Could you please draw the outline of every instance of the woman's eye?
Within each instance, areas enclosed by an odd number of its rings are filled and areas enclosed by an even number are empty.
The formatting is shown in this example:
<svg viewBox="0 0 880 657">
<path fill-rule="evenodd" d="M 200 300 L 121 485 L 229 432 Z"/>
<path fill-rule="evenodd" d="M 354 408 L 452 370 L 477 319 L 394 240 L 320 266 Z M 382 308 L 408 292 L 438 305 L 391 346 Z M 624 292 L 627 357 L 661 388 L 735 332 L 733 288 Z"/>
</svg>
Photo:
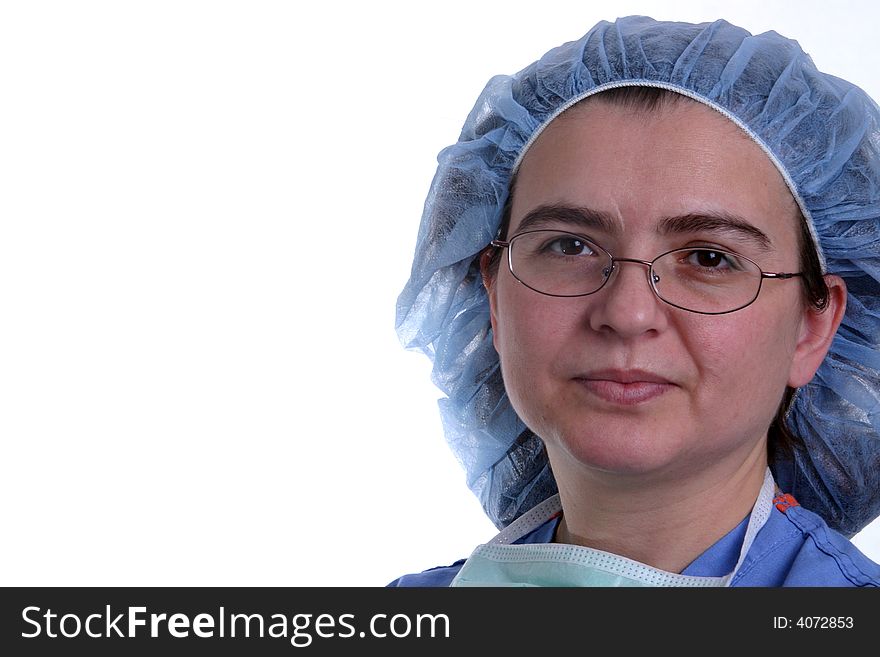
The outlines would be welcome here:
<svg viewBox="0 0 880 657">
<path fill-rule="evenodd" d="M 561 237 L 551 241 L 548 245 L 549 250 L 555 253 L 566 256 L 589 255 L 593 253 L 585 241 L 574 237 Z"/>
<path fill-rule="evenodd" d="M 724 252 L 707 249 L 693 250 L 687 256 L 687 261 L 691 264 L 708 269 L 713 269 L 730 268 L 732 264 L 730 257 Z"/>
</svg>

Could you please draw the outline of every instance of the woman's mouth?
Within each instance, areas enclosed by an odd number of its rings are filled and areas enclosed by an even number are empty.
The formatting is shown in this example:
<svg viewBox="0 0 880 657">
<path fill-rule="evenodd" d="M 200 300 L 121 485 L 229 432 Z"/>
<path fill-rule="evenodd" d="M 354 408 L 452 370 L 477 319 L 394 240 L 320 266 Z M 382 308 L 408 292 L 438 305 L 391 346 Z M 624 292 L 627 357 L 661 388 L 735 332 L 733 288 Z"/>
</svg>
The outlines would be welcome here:
<svg viewBox="0 0 880 657">
<path fill-rule="evenodd" d="M 593 372 L 574 379 L 590 393 L 607 402 L 620 405 L 635 405 L 647 402 L 664 394 L 676 386 L 673 383 L 660 376 L 640 370 L 615 370 Z"/>
</svg>

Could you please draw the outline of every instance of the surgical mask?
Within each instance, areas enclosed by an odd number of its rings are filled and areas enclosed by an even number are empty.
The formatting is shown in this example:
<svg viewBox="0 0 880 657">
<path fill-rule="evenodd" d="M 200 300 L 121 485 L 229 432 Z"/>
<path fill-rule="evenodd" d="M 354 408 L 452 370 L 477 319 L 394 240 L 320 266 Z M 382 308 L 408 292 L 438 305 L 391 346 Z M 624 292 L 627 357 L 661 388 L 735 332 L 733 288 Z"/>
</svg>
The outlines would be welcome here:
<svg viewBox="0 0 880 657">
<path fill-rule="evenodd" d="M 498 586 L 601 587 L 639 587 L 662 586 L 693 587 L 726 587 L 743 562 L 757 534 L 769 517 L 776 488 L 772 475 L 767 468 L 763 484 L 751 514 L 737 564 L 731 572 L 724 576 L 714 577 L 683 575 L 662 570 L 631 559 L 593 548 L 566 544 L 513 544 L 561 511 L 559 495 L 553 496 L 525 514 L 505 529 L 488 543 L 477 547 L 450 584 L 454 587 Z"/>
</svg>

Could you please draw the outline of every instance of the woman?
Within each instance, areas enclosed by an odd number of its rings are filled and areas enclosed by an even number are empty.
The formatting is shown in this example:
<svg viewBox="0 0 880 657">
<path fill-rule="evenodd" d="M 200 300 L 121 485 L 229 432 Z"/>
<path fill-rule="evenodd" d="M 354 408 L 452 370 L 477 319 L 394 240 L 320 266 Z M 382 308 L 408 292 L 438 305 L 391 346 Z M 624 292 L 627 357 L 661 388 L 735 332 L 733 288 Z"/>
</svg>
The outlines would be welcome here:
<svg viewBox="0 0 880 657">
<path fill-rule="evenodd" d="M 796 43 L 771 32 L 755 36 L 725 22 L 695 25 L 632 17 L 598 25 L 581 39 L 553 50 L 519 74 L 490 80 L 456 144 L 444 151 L 425 209 L 413 271 L 398 304 L 398 331 L 404 343 L 433 357 L 435 383 L 449 395 L 441 407 L 449 443 L 468 470 L 468 483 L 501 533 L 466 560 L 395 580 L 397 586 L 485 585 L 878 586 L 880 569 L 846 540 L 880 513 L 880 443 L 874 421 L 878 382 L 877 319 L 880 170 L 878 108 L 860 89 L 818 71 Z"/>
</svg>

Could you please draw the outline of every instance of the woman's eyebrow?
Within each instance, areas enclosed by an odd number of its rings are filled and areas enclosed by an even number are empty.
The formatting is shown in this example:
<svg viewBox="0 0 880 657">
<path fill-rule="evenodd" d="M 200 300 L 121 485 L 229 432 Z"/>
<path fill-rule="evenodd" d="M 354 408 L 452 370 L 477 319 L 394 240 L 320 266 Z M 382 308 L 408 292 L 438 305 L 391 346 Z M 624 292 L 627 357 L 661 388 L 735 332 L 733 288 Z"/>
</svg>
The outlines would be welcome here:
<svg viewBox="0 0 880 657">
<path fill-rule="evenodd" d="M 747 240 L 755 244 L 759 249 L 766 251 L 772 249 L 772 243 L 770 239 L 765 233 L 743 218 L 726 213 L 711 213 L 694 213 L 664 218 L 658 226 L 658 232 L 662 235 L 687 233 L 706 232 L 722 233 L 733 237 Z"/>
<path fill-rule="evenodd" d="M 612 215 L 589 208 L 555 204 L 550 205 L 541 205 L 527 213 L 518 226 L 517 233 L 529 230 L 536 230 L 552 226 L 559 230 L 559 224 L 569 224 L 574 227 L 593 230 L 597 229 L 612 235 L 619 233 L 620 229 L 619 223 Z"/>
<path fill-rule="evenodd" d="M 743 218 L 729 213 L 711 212 L 700 212 L 663 218 L 658 226 L 658 231 L 661 235 L 709 232 L 724 234 L 754 243 L 759 249 L 766 251 L 772 249 L 772 242 L 766 234 Z M 586 207 L 553 204 L 539 206 L 527 213 L 520 223 L 516 232 L 521 232 L 549 227 L 559 228 L 559 224 L 567 224 L 574 228 L 590 230 L 599 230 L 611 236 L 619 234 L 621 230 L 619 221 L 609 213 Z"/>
</svg>

